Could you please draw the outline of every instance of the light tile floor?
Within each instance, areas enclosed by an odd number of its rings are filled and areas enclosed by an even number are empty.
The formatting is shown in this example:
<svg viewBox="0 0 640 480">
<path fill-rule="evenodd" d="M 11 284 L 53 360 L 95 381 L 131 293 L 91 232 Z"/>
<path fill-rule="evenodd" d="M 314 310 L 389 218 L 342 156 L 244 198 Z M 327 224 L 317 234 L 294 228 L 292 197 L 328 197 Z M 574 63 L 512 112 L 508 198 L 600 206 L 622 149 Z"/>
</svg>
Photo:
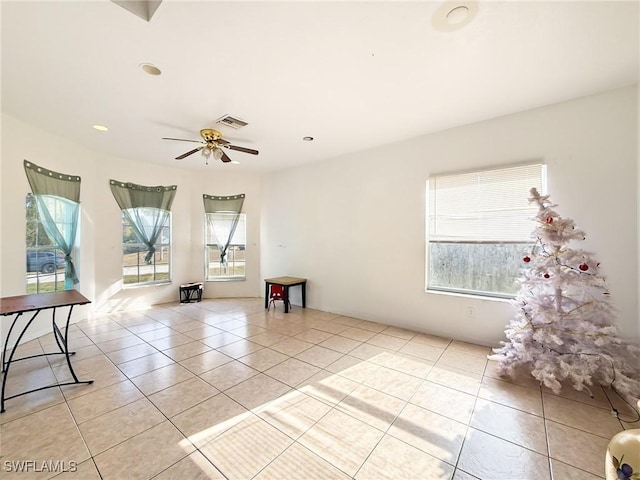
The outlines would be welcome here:
<svg viewBox="0 0 640 480">
<path fill-rule="evenodd" d="M 264 311 L 263 299 L 223 299 L 183 305 L 169 304 L 138 312 L 119 313 L 77 323 L 70 328 L 70 343 L 77 353 L 72 363 L 81 379 L 93 379 L 95 384 L 48 389 L 10 400 L 0 419 L 0 478 L 157 479 L 431 479 L 571 480 L 603 478 L 604 451 L 611 436 L 624 428 L 639 428 L 638 423 L 625 423 L 610 415 L 609 392 L 597 387 L 592 396 L 567 388 L 558 397 L 525 376 L 512 380 L 497 376 L 495 363 L 487 361 L 488 348 L 372 322 L 294 306 L 290 313 Z M 62 358 L 43 357 L 14 364 L 8 379 L 8 395 L 71 376 Z M 56 341 L 49 335 L 19 346 L 19 355 L 24 356 L 50 350 Z M 618 402 L 622 418 L 631 418 L 633 413 Z"/>
</svg>

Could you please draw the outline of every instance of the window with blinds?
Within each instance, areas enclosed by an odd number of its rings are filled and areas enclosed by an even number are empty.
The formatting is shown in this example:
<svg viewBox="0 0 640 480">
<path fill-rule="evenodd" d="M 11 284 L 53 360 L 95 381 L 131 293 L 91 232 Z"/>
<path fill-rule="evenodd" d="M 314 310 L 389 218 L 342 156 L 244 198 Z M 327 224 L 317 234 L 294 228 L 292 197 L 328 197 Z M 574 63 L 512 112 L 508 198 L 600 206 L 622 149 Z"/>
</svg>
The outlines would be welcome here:
<svg viewBox="0 0 640 480">
<path fill-rule="evenodd" d="M 533 242 L 532 235 L 535 225 L 532 220 L 538 210 L 528 202 L 530 188 L 536 187 L 540 192 L 546 191 L 545 165 L 540 164 L 530 164 L 498 169 L 431 177 L 428 181 L 427 289 L 488 296 L 513 297 L 519 288 L 515 281 L 522 266 L 523 253 Z"/>
</svg>

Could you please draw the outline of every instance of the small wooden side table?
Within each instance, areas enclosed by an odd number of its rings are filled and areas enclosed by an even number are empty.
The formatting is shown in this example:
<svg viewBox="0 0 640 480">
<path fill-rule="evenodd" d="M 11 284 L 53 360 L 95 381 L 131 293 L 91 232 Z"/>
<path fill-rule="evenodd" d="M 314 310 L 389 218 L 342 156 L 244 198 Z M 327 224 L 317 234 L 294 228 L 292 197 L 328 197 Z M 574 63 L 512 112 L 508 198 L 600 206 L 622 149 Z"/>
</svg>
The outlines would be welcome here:
<svg viewBox="0 0 640 480">
<path fill-rule="evenodd" d="M 301 286 L 302 300 L 302 307 L 306 309 L 306 284 L 307 280 L 306 278 L 302 278 L 286 276 L 277 277 L 265 279 L 265 309 L 268 309 L 270 285 L 279 285 L 283 287 L 284 293 L 284 301 L 285 313 L 288 313 L 289 309 L 289 287 L 300 285 Z"/>
</svg>

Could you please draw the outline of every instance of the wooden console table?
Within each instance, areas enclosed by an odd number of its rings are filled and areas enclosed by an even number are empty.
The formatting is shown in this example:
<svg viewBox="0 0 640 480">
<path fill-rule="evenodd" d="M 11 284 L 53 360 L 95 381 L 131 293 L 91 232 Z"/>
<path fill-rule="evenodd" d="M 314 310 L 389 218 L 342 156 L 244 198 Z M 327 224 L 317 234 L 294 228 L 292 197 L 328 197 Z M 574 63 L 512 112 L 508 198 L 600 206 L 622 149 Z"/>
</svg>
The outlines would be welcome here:
<svg viewBox="0 0 640 480">
<path fill-rule="evenodd" d="M 270 285 L 279 285 L 283 287 L 284 293 L 284 303 L 285 313 L 288 313 L 289 309 L 289 287 L 299 285 L 301 286 L 302 300 L 302 307 L 306 309 L 306 283 L 307 279 L 295 277 L 284 276 L 282 277 L 277 277 L 265 279 L 265 309 L 268 309 Z"/>
<path fill-rule="evenodd" d="M 0 316 L 15 315 L 9 329 L 5 343 L 2 350 L 2 368 L 3 376 L 0 401 L 0 413 L 5 412 L 5 401 L 17 397 L 30 393 L 54 387 L 79 384 L 90 384 L 94 381 L 79 381 L 71 364 L 70 356 L 76 353 L 69 351 L 68 338 L 68 331 L 69 323 L 74 306 L 91 303 L 88 299 L 75 290 L 25 295 L 0 298 Z M 74 380 L 73 382 L 57 383 L 30 390 L 7 397 L 5 395 L 5 389 L 10 367 L 15 362 L 31 358 L 49 355 L 65 355 L 67 364 Z M 13 358 L 24 335 L 39 313 L 48 309 L 52 309 L 52 329 L 59 351 L 18 358 Z M 32 316 L 25 324 L 12 347 L 9 347 L 13 330 L 21 316 L 28 312 L 33 312 Z M 69 310 L 64 328 L 64 335 L 58 326 L 55 319 L 56 308 L 69 307 Z"/>
</svg>

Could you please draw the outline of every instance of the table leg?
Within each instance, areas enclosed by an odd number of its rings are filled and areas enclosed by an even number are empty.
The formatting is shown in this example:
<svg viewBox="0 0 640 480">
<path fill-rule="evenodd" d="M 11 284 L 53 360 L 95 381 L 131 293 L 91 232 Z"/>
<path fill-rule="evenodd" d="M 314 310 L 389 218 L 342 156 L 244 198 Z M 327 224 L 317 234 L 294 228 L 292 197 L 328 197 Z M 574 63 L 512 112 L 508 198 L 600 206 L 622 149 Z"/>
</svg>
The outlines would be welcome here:
<svg viewBox="0 0 640 480">
<path fill-rule="evenodd" d="M 289 309 L 289 287 L 288 285 L 284 285 L 283 287 L 284 291 L 284 312 L 285 314 L 288 313 Z"/>
<path fill-rule="evenodd" d="M 265 304 L 264 306 L 266 310 L 268 308 L 269 298 L 269 285 L 271 285 L 267 282 L 265 282 Z"/>
<path fill-rule="evenodd" d="M 70 354 L 74 354 L 75 352 L 70 353 L 68 349 L 68 342 L 69 324 L 72 312 L 74 306 L 71 304 L 67 318 L 65 329 L 64 341 L 63 343 L 65 348 L 64 351 L 68 366 L 71 372 L 74 379 L 75 383 L 87 383 L 89 384 L 94 382 L 92 381 L 84 382 L 80 382 L 77 377 L 71 363 L 70 358 Z M 54 322 L 55 324 L 55 307 L 53 310 Z"/>
<path fill-rule="evenodd" d="M 27 323 L 18 337 L 10 353 L 7 361 L 6 366 L 4 364 L 4 374 L 2 384 L 0 399 L 0 413 L 4 413 L 5 409 L 4 405 L 5 401 L 5 393 L 6 383 L 10 366 L 13 358 L 22 338 L 26 332 L 28 328 L 34 320 L 40 311 L 41 310 L 36 310 L 29 321 Z M 14 320 L 14 324 L 20 316 L 22 314 L 18 314 Z M 9 341 L 9 337 L 7 337 L 7 345 Z"/>
<path fill-rule="evenodd" d="M 65 353 L 67 349 L 65 339 L 56 323 L 55 318 L 55 307 L 52 313 L 52 330 L 57 344 L 59 348 L 61 353 Z"/>
<path fill-rule="evenodd" d="M 302 292 L 302 307 L 305 308 L 306 308 L 306 282 L 303 282 L 301 286 Z"/>
<path fill-rule="evenodd" d="M 9 346 L 11 337 L 12 331 L 17 322 L 22 315 L 23 313 L 21 312 L 16 315 L 9 329 L 3 349 L 2 354 L 2 372 L 4 373 L 6 369 L 6 360 L 5 362 L 7 347 Z"/>
<path fill-rule="evenodd" d="M 73 305 L 71 305 L 66 321 L 64 337 L 55 320 L 55 307 L 52 313 L 53 321 L 53 333 L 61 352 L 47 353 L 14 359 L 14 356 L 22 338 L 41 310 L 36 310 L 19 335 L 9 354 L 6 365 L 3 360 L 4 373 L 0 395 L 0 413 L 5 412 L 5 401 L 14 398 L 30 393 L 50 388 L 70 385 L 85 384 L 92 384 L 94 380 L 86 381 L 79 381 L 73 368 L 69 357 L 76 352 L 69 352 L 68 345 L 68 338 L 69 326 Z M 64 354 L 70 371 L 73 377 L 74 381 L 70 382 L 57 383 L 30 390 L 7 397 L 5 397 L 6 385 L 9 369 L 12 363 L 18 361 L 41 356 L 56 355 Z M 15 318 L 9 332 L 10 333 L 21 313 Z M 3 357 L 10 339 L 8 335 L 7 342 L 3 350 Z"/>
</svg>

